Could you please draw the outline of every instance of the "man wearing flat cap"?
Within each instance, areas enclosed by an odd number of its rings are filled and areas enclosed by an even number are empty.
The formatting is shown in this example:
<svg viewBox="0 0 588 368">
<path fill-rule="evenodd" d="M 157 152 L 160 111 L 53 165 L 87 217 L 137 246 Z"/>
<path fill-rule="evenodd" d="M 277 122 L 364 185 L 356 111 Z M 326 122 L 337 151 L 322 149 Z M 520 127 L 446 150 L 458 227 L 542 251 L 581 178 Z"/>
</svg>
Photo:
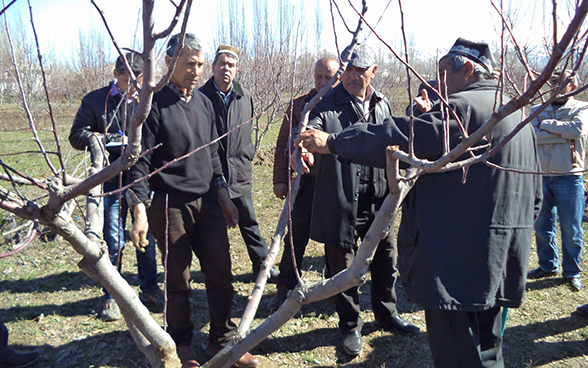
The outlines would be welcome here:
<svg viewBox="0 0 588 368">
<path fill-rule="evenodd" d="M 383 169 L 341 161 L 334 155 L 326 154 L 315 157 L 317 167 L 311 229 L 311 239 L 325 244 L 326 277 L 332 276 L 349 267 L 358 249 L 357 240 L 365 236 L 387 193 L 386 177 Z M 342 83 L 327 93 L 319 104 L 310 112 L 308 128 L 329 133 L 337 133 L 349 126 L 360 123 L 380 124 L 392 114 L 388 100 L 371 86 L 370 82 L 377 73 L 376 56 L 373 50 L 365 45 L 360 45 L 355 50 L 342 77 Z M 380 243 L 370 268 L 371 276 L 371 301 L 376 320 L 384 328 L 410 334 L 418 333 L 419 329 L 401 317 L 396 309 L 395 283 L 397 276 L 396 263 L 397 251 L 393 237 L 389 236 Z M 344 351 L 350 355 L 359 355 L 362 349 L 361 331 L 363 323 L 360 313 L 357 286 L 333 297 L 339 320 L 339 327 L 342 334 Z"/>
<path fill-rule="evenodd" d="M 221 160 L 224 176 L 228 186 L 229 196 L 239 211 L 239 228 L 253 266 L 253 273 L 256 280 L 261 267 L 262 262 L 269 253 L 267 245 L 260 232 L 253 204 L 251 192 L 252 188 L 252 161 L 255 154 L 255 150 L 252 140 L 253 118 L 254 114 L 253 101 L 251 94 L 235 80 L 240 53 L 239 49 L 229 45 L 220 45 L 216 52 L 212 67 L 213 76 L 199 90 L 210 99 L 214 107 L 217 134 L 221 136 L 242 123 L 248 122 L 220 140 L 218 153 Z M 279 271 L 273 267 L 270 271 L 271 281 L 275 281 Z"/>
<path fill-rule="evenodd" d="M 428 341 L 436 367 L 504 367 L 502 352 L 502 307 L 518 308 L 523 300 L 533 224 L 541 203 L 541 184 L 538 176 L 520 173 L 539 171 L 532 129 L 527 125 L 495 155 L 488 158 L 489 164 L 478 163 L 470 167 L 465 178 L 462 169 L 420 176 L 402 204 L 402 218 L 398 233 L 399 273 L 409 298 L 425 308 Z M 492 57 L 487 44 L 471 42 L 460 38 L 439 63 L 440 91 L 447 91 L 449 105 L 470 135 L 488 120 L 496 109 L 497 81 L 492 79 Z M 337 133 L 331 134 L 314 131 L 304 132 L 296 141 L 311 152 L 330 153 L 360 165 L 385 166 L 385 147 L 396 144 L 408 153 L 410 117 L 390 117 L 382 124 L 356 123 Z M 427 112 L 414 119 L 414 147 L 417 158 L 437 160 L 444 152 L 444 122 L 447 118 L 438 102 Z M 504 119 L 480 144 L 498 145 L 521 121 L 521 112 L 516 112 Z M 462 135 L 455 116 L 451 114 L 448 119 L 451 148 L 461 141 Z M 471 157 L 466 153 L 460 159 Z M 506 171 L 499 168 L 515 169 Z"/>
</svg>

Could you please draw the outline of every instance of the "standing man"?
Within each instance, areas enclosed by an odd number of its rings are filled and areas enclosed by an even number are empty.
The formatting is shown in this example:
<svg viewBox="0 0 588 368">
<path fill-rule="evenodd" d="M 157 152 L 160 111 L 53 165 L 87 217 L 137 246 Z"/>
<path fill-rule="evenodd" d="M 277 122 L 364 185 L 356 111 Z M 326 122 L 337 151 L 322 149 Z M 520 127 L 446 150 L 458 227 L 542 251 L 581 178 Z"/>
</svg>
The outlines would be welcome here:
<svg viewBox="0 0 588 368">
<path fill-rule="evenodd" d="M 555 97 L 551 105 L 545 108 L 532 122 L 537 138 L 537 145 L 543 176 L 543 204 L 535 225 L 537 250 L 539 261 L 539 267 L 529 272 L 527 277 L 535 279 L 556 275 L 559 267 L 559 257 L 556 242 L 557 217 L 560 221 L 562 242 L 562 274 L 574 291 L 579 291 L 583 288 L 580 279 L 580 264 L 583 246 L 583 236 L 582 221 L 585 200 L 583 182 L 583 171 L 585 167 L 585 144 L 588 133 L 588 103 L 569 97 Z M 556 70 L 549 82 L 556 96 L 569 94 L 577 88 L 577 77 L 568 71 Z M 540 106 L 536 106 L 531 109 L 532 113 Z"/>
<path fill-rule="evenodd" d="M 315 87 L 310 92 L 293 99 L 292 110 L 288 108 L 280 129 L 276 145 L 273 174 L 274 192 L 277 198 L 282 199 L 286 198 L 288 191 L 288 183 L 291 174 L 288 156 L 288 141 L 290 126 L 290 116 L 292 116 L 292 137 L 298 134 L 302 111 L 307 103 L 323 88 L 336 73 L 339 67 L 339 61 L 330 57 L 323 57 L 316 62 L 314 72 Z M 292 237 L 297 268 L 300 272 L 306 246 L 310 238 L 310 233 L 315 177 L 315 173 L 312 169 L 311 172 L 302 176 L 294 205 L 291 212 L 292 220 Z M 293 266 L 290 238 L 290 233 L 286 233 L 284 242 L 285 246 L 279 268 L 280 273 L 278 277 L 276 294 L 268 305 L 268 310 L 277 310 L 286 299 L 288 291 L 293 289 L 297 284 L 297 280 Z"/>
<path fill-rule="evenodd" d="M 204 148 L 183 159 L 170 164 L 176 159 L 209 143 L 218 137 L 214 124 L 215 118 L 213 106 L 205 96 L 195 89 L 204 64 L 204 54 L 199 40 L 192 34 L 186 34 L 183 47 L 177 61 L 169 83 L 153 96 L 152 108 L 143 126 L 141 147 L 145 151 L 161 143 L 159 148 L 146 153 L 129 172 L 129 180 L 139 179 L 166 165 L 171 165 L 149 178 L 149 182 L 141 181 L 132 187 L 138 201 L 132 205 L 136 217 L 131 236 L 135 242 L 144 239 L 149 225 L 158 241 L 158 246 L 167 259 L 168 331 L 177 346 L 177 351 L 183 368 L 198 367 L 196 357 L 191 348 L 193 325 L 191 321 L 190 282 L 190 268 L 193 253 L 198 257 L 205 280 L 210 320 L 210 328 L 207 350 L 216 353 L 231 340 L 237 326 L 230 320 L 233 303 L 233 290 L 227 226 L 235 227 L 238 221 L 238 212 L 228 195 L 216 144 Z M 165 59 L 168 67 L 177 48 L 180 34 L 176 34 L 170 39 Z M 256 367 L 257 360 L 248 352 L 237 361 L 236 367 Z M 148 193 L 149 189 L 155 193 L 150 204 Z"/>
<path fill-rule="evenodd" d="M 493 165 L 477 164 L 470 166 L 464 183 L 462 169 L 420 176 L 402 203 L 402 218 L 398 233 L 399 271 L 409 298 L 425 308 L 427 336 L 436 368 L 474 367 L 499 368 L 504 367 L 502 352 L 502 307 L 519 307 L 523 300 L 534 219 L 540 205 L 541 187 L 538 177 L 520 171 L 539 171 L 532 129 L 527 125 L 498 152 L 487 160 Z M 449 105 L 470 133 L 478 129 L 493 114 L 498 83 L 492 79 L 492 56 L 487 44 L 471 42 L 460 38 L 439 62 L 441 91 L 447 91 Z M 314 130 L 303 133 L 296 141 L 311 152 L 330 153 L 359 164 L 386 167 L 385 147 L 398 144 L 403 151 L 408 152 L 410 121 L 409 117 L 391 117 L 381 125 L 357 123 L 338 133 L 330 134 Z M 444 152 L 444 122 L 448 118 L 442 113 L 440 104 L 435 104 L 432 109 L 414 120 L 414 145 L 416 157 L 436 161 Z M 522 120 L 518 111 L 501 121 L 481 144 L 498 145 Z M 459 125 L 454 116 L 450 114 L 449 123 L 450 146 L 454 147 L 462 140 Z M 468 152 L 458 159 L 471 157 Z"/>
<path fill-rule="evenodd" d="M 129 85 L 130 79 L 120 55 L 116 61 L 113 73 L 115 80 L 107 86 L 92 92 L 84 97 L 75 117 L 69 136 L 70 143 L 75 149 L 84 150 L 90 147 L 92 135 L 98 135 L 100 140 L 105 143 L 110 162 L 114 161 L 121 156 L 127 138 L 123 133 L 130 122 L 132 110 L 136 103 L 137 96 L 134 86 Z M 111 262 L 121 272 L 122 254 L 125 243 L 125 229 L 128 207 L 124 192 L 103 197 L 104 217 L 103 238 L 107 245 Z M 164 296 L 157 284 L 157 269 L 155 240 L 150 233 L 148 237 L 149 243 L 143 250 L 136 250 L 138 273 L 141 291 L 140 298 L 142 302 L 155 304 L 160 310 L 164 308 Z M 105 321 L 114 321 L 121 317 L 119 307 L 105 288 L 100 316 Z M 107 193 L 118 189 L 127 184 L 126 172 L 122 172 L 122 179 L 118 175 L 104 183 L 102 192 Z M 137 77 L 142 74 L 143 66 L 142 57 L 128 52 L 125 56 L 133 72 Z"/>
<path fill-rule="evenodd" d="M 219 145 L 219 155 L 222 165 L 223 173 L 227 183 L 229 196 L 239 211 L 239 228 L 253 266 L 253 273 L 256 280 L 262 264 L 269 252 L 266 242 L 261 235 L 256 217 L 251 194 L 252 184 L 252 161 L 255 154 L 255 150 L 252 140 L 253 100 L 250 93 L 235 80 L 240 53 L 240 49 L 227 45 L 219 45 L 212 66 L 213 76 L 199 90 L 209 98 L 213 106 L 216 120 L 216 129 L 219 136 L 224 134 L 235 127 L 245 122 L 249 122 L 220 140 Z M 278 272 L 275 268 L 270 268 L 270 279 L 275 282 Z"/>
<path fill-rule="evenodd" d="M 350 266 L 358 250 L 357 241 L 365 236 L 388 191 L 385 170 L 341 161 L 334 155 L 327 154 L 316 157 L 317 168 L 311 228 L 311 239 L 325 244 L 326 277 L 331 277 Z M 376 56 L 373 50 L 365 45 L 360 45 L 354 52 L 342 77 L 342 83 L 327 93 L 322 100 L 310 113 L 308 128 L 334 134 L 358 122 L 380 125 L 391 115 L 391 108 L 387 99 L 369 84 L 377 73 Z M 396 261 L 398 252 L 391 233 L 379 245 L 370 268 L 371 278 L 371 300 L 376 322 L 385 328 L 409 334 L 416 334 L 420 330 L 397 313 L 395 285 L 397 277 Z M 350 355 L 359 355 L 362 350 L 361 330 L 363 323 L 360 313 L 358 287 L 354 287 L 333 297 L 339 318 L 339 327 L 343 336 L 344 351 Z"/>
</svg>

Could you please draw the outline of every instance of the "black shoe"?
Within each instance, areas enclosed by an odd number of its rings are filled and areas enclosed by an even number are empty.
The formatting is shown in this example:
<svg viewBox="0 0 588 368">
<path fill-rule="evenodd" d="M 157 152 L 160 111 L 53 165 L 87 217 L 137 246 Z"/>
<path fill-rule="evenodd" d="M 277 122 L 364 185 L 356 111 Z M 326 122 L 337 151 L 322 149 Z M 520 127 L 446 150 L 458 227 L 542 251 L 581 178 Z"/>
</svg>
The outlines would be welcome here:
<svg viewBox="0 0 588 368">
<path fill-rule="evenodd" d="M 398 332 L 406 334 L 415 335 L 421 333 L 419 328 L 403 318 L 399 315 L 396 316 L 388 318 L 387 320 L 381 321 L 376 320 L 376 324 L 386 330 Z"/>
<path fill-rule="evenodd" d="M 40 356 L 40 352 L 23 352 L 15 351 L 9 358 L 0 359 L 0 367 L 14 368 L 27 367 L 34 363 L 38 360 Z"/>
<path fill-rule="evenodd" d="M 557 273 L 558 272 L 550 271 L 545 271 L 539 267 L 529 272 L 528 273 L 527 278 L 532 279 L 538 279 L 546 277 L 550 277 L 556 275 Z"/>
<path fill-rule="evenodd" d="M 349 355 L 356 356 L 360 354 L 362 350 L 362 339 L 361 335 L 359 331 L 352 331 L 344 335 L 343 340 L 343 346 L 345 353 Z"/>
<path fill-rule="evenodd" d="M 582 284 L 579 276 L 577 276 L 567 279 L 569 284 L 573 291 L 580 291 L 582 288 Z"/>
<path fill-rule="evenodd" d="M 279 308 L 284 302 L 287 298 L 288 291 L 289 291 L 287 287 L 283 285 L 279 285 L 277 289 L 275 295 L 268 304 L 267 309 L 271 311 L 274 310 L 278 310 Z"/>
<path fill-rule="evenodd" d="M 588 304 L 584 304 L 584 305 L 577 307 L 576 312 L 579 315 L 584 317 L 588 317 Z"/>
<path fill-rule="evenodd" d="M 277 283 L 278 276 L 281 272 L 279 270 L 273 267 L 269 270 L 269 277 L 267 281 L 267 283 Z M 260 272 L 260 268 L 255 267 L 253 270 L 253 277 L 254 281 L 256 281 Z"/>
</svg>

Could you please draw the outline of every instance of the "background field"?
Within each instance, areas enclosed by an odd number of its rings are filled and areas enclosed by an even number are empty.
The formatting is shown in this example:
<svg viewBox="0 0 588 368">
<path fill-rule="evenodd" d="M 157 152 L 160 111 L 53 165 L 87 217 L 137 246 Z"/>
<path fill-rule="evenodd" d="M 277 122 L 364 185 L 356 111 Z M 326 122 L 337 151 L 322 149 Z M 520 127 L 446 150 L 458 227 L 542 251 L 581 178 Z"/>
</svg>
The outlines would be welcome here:
<svg viewBox="0 0 588 368">
<path fill-rule="evenodd" d="M 34 246 L 15 256 L 0 260 L 0 312 L 10 331 L 10 344 L 23 350 L 36 349 L 43 355 L 36 367 L 147 367 L 147 362 L 135 345 L 123 321 L 104 323 L 97 316 L 102 288 L 79 270 L 77 264 L 81 258 L 67 243 L 58 240 L 49 242 L 36 241 Z M 399 367 L 416 368 L 433 367 L 427 343 L 424 313 L 418 306 L 408 302 L 399 285 L 399 309 L 403 316 L 421 328 L 420 336 L 408 337 L 379 330 L 375 327 L 369 301 L 369 280 L 360 288 L 364 322 L 364 350 L 360 356 L 350 360 L 342 351 L 336 316 L 332 303 L 328 300 L 303 307 L 301 316 L 292 319 L 251 352 L 262 357 L 264 365 L 270 367 Z M 522 308 L 510 311 L 504 338 L 504 353 L 507 367 L 588 367 L 587 319 L 571 315 L 577 306 L 588 302 L 587 291 L 573 292 L 560 276 L 545 280 L 533 281 L 527 285 L 527 299 Z M 255 158 L 253 196 L 262 234 L 268 241 L 273 234 L 283 202 L 274 198 L 271 180 L 274 144 L 277 127 L 273 127 Z M 237 324 L 253 288 L 250 260 L 237 230 L 230 230 L 235 292 L 233 317 Z M 192 302 L 195 331 L 193 347 L 201 363 L 208 359 L 205 350 L 208 327 L 208 316 L 203 277 L 198 262 L 194 261 L 192 270 L 193 286 Z M 0 120 L 2 124 L 0 136 L 0 153 L 21 152 L 35 147 L 17 114 L 18 108 L 0 106 Z M 67 136 L 76 107 L 64 105 L 59 108 L 58 129 L 69 170 L 81 173 L 84 165 L 79 166 L 81 155 L 69 147 Z M 305 280 L 313 281 L 323 277 L 322 245 L 311 242 L 303 264 Z M 3 156 L 2 160 L 34 176 L 44 176 L 47 170 L 29 155 Z M 128 248 L 123 257 L 123 275 L 137 291 L 136 258 L 132 249 Z M 265 291 L 254 325 L 258 324 L 268 316 L 267 304 L 275 292 L 275 285 L 269 285 Z M 3 213 L 0 232 L 4 233 L 17 225 L 18 221 Z M 1 237 L 0 253 L 12 250 L 10 238 Z M 163 326 L 163 314 L 154 310 L 153 317 Z M 535 247 L 530 254 L 531 267 L 536 267 Z M 50 141 L 51 133 L 41 131 L 44 140 Z M 161 283 L 163 280 L 163 266 L 159 267 Z M 76 210 L 73 215 L 81 219 L 80 211 Z M 588 280 L 584 275 L 581 280 L 588 286 Z"/>
</svg>

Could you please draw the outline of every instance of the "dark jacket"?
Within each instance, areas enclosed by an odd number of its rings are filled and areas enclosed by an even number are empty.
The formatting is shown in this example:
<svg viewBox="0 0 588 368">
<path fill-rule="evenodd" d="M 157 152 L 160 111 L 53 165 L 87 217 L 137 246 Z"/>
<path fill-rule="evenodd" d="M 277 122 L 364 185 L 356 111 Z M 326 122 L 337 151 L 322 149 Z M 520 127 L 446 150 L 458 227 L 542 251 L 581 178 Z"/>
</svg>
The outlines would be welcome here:
<svg viewBox="0 0 588 368">
<path fill-rule="evenodd" d="M 541 196 L 541 176 L 501 170 L 479 162 L 469 168 L 466 182 L 462 184 L 463 170 L 458 170 L 424 175 L 420 177 L 402 204 L 402 219 L 398 234 L 399 261 L 398 269 L 410 299 L 428 308 L 464 311 L 481 311 L 494 306 L 517 307 L 521 305 L 524 294 L 534 219 L 540 208 Z M 398 145 L 407 153 L 409 117 L 393 117 L 381 125 L 357 124 L 336 135 L 330 135 L 328 142 L 331 152 L 359 163 L 375 165 L 382 168 L 385 164 L 385 146 Z M 462 91 L 448 96 L 450 104 L 470 133 L 480 127 L 493 114 L 497 85 L 495 80 L 476 82 Z M 533 131 L 528 124 L 489 161 L 506 168 L 531 172 L 539 171 Z M 417 157 L 432 160 L 439 158 L 443 151 L 443 132 L 440 108 L 437 104 L 432 110 L 415 119 L 415 153 Z M 496 146 L 521 120 L 520 110 L 506 118 L 496 126 L 491 136 L 491 145 Z M 456 121 L 450 118 L 451 147 L 455 147 L 460 135 Z"/>
<path fill-rule="evenodd" d="M 143 155 L 138 161 L 128 172 L 129 182 L 139 179 L 183 156 L 209 143 L 218 137 L 214 124 L 214 111 L 209 99 L 196 90 L 189 102 L 180 99 L 179 95 L 167 86 L 154 94 L 151 110 L 143 126 L 142 133 L 142 150 L 145 151 L 161 143 L 161 146 Z M 150 177 L 149 182 L 145 180 L 133 185 L 132 189 L 140 200 L 144 202 L 149 199 L 148 194 L 149 189 L 156 192 L 185 194 L 187 199 L 200 197 L 208 192 L 215 177 L 222 176 L 222 169 L 218 155 L 218 149 L 217 144 L 212 144 L 169 166 L 160 172 Z"/>
<path fill-rule="evenodd" d="M 279 132 L 276 144 L 276 149 L 274 157 L 273 184 L 288 183 L 290 172 L 290 166 L 288 158 L 288 141 L 290 125 L 289 120 L 292 114 L 292 136 L 295 137 L 298 131 L 298 126 L 301 119 L 301 114 L 306 104 L 318 93 L 315 88 L 308 93 L 297 97 L 293 100 L 292 109 L 288 107 Z"/>
<path fill-rule="evenodd" d="M 121 142 L 121 135 L 118 131 L 126 131 L 125 128 L 130 121 L 131 114 L 135 103 L 128 104 L 120 103 L 121 99 L 118 95 L 109 95 L 114 82 L 111 82 L 109 85 L 91 92 L 84 97 L 74 119 L 74 122 L 70 130 L 69 141 L 73 148 L 79 150 L 83 150 L 89 148 L 92 134 L 99 133 L 102 140 L 106 131 L 106 148 L 109 154 L 109 162 L 116 161 L 121 155 L 121 145 L 116 145 L 117 142 Z M 118 180 L 118 176 L 110 180 Z M 108 124 L 111 125 L 106 129 Z"/>
<path fill-rule="evenodd" d="M 249 122 L 219 141 L 219 156 L 221 160 L 223 171 L 228 187 L 228 193 L 231 198 L 238 198 L 251 191 L 252 185 L 252 163 L 255 153 L 255 149 L 252 141 L 253 119 L 253 100 L 249 92 L 240 86 L 236 81 L 232 82 L 233 87 L 228 108 L 224 99 L 220 94 L 213 82 L 212 77 L 199 90 L 210 99 L 214 108 L 217 132 L 219 136 L 244 122 Z"/>
<path fill-rule="evenodd" d="M 335 246 L 350 248 L 356 244 L 355 229 L 359 196 L 359 166 L 349 161 L 341 160 L 334 155 L 320 155 L 315 155 L 316 176 L 311 233 L 311 238 L 316 241 Z M 310 113 L 308 129 L 317 129 L 331 133 L 336 133 L 359 121 L 364 121 L 363 114 L 353 101 L 351 95 L 344 89 L 343 84 L 340 84 L 325 95 L 321 101 Z M 374 110 L 368 119 L 376 124 L 382 124 L 385 118 L 391 116 L 391 108 L 387 99 L 380 93 L 376 91 L 372 95 L 369 108 Z M 387 192 L 387 184 L 384 169 L 373 169 L 372 183 L 375 191 L 372 201 L 378 209 Z"/>
</svg>

